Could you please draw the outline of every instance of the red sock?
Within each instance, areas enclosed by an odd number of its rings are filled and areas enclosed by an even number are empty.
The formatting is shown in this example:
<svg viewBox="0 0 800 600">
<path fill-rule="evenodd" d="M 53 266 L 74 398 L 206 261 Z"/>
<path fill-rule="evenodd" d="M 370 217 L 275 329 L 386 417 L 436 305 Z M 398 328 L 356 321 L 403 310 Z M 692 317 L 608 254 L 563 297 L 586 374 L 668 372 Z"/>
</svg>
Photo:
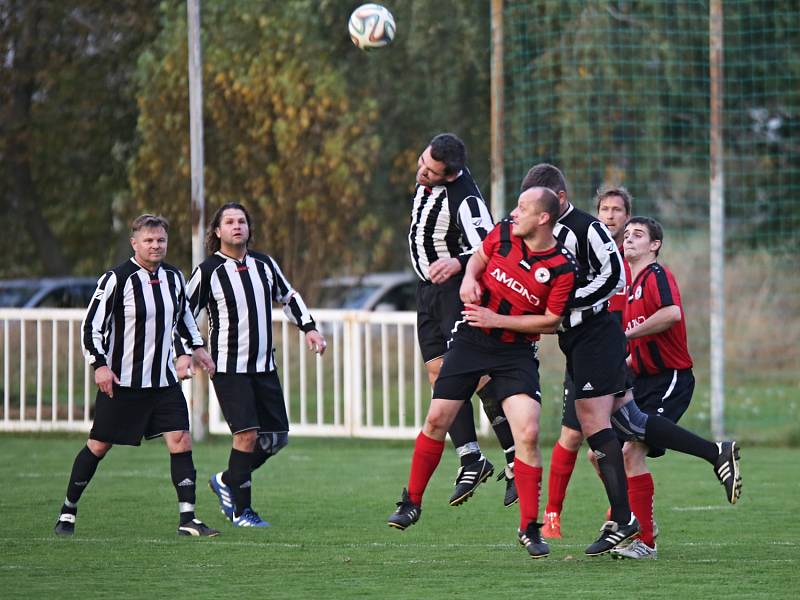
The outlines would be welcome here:
<svg viewBox="0 0 800 600">
<path fill-rule="evenodd" d="M 439 463 L 444 450 L 444 441 L 437 441 L 420 432 L 416 440 L 413 454 L 408 486 L 409 497 L 414 504 L 421 506 L 422 499 L 426 486 Z"/>
<path fill-rule="evenodd" d="M 552 453 L 548 483 L 548 499 L 546 507 L 546 512 L 552 512 L 561 513 L 568 485 L 576 462 L 578 451 L 573 452 L 566 449 L 557 442 L 555 443 Z"/>
<path fill-rule="evenodd" d="M 539 505 L 541 489 L 542 467 L 533 467 L 523 462 L 517 457 L 515 457 L 514 464 L 514 473 L 516 485 L 519 497 L 520 515 L 520 529 L 524 531 L 530 521 L 538 521 Z"/>
<path fill-rule="evenodd" d="M 653 517 L 654 485 L 652 476 L 649 472 L 645 474 L 628 478 L 628 496 L 631 509 L 639 522 L 641 530 L 640 535 L 641 540 L 649 546 L 654 548 L 653 529 Z"/>
</svg>

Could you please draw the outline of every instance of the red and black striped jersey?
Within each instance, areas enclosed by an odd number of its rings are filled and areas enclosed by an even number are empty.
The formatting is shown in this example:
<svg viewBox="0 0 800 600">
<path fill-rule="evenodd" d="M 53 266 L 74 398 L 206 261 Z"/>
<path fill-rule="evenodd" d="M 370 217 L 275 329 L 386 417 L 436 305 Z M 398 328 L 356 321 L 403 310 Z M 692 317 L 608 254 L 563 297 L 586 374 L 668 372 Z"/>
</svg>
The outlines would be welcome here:
<svg viewBox="0 0 800 600">
<path fill-rule="evenodd" d="M 482 249 L 489 260 L 480 281 L 482 291 L 481 305 L 503 315 L 543 315 L 548 308 L 552 314 L 564 316 L 568 313 L 567 305 L 573 294 L 578 268 L 574 258 L 563 245 L 555 240 L 551 248 L 542 252 L 530 252 L 522 239 L 511 234 L 510 220 L 504 220 L 492 230 L 483 242 Z M 531 343 L 539 339 L 539 334 L 524 334 L 503 329 L 484 330 L 485 333 L 506 343 Z"/>
<path fill-rule="evenodd" d="M 635 375 L 651 375 L 674 369 L 678 370 L 691 368 L 693 363 L 688 350 L 685 319 L 678 286 L 671 272 L 658 263 L 652 263 L 639 273 L 629 288 L 630 295 L 625 306 L 624 317 L 626 331 L 640 324 L 661 308 L 674 305 L 681 309 L 681 321 L 672 325 L 669 329 L 659 333 L 639 338 L 628 340 L 628 349 L 632 358 L 632 367 Z"/>
</svg>

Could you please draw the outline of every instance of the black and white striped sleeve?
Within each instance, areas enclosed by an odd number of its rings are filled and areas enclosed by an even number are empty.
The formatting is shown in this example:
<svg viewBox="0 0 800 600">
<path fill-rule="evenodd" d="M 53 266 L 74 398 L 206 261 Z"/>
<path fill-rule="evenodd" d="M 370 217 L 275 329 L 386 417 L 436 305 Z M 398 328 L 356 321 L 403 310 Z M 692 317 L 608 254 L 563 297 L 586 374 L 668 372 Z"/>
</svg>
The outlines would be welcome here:
<svg viewBox="0 0 800 600">
<path fill-rule="evenodd" d="M 300 294 L 294 290 L 272 257 L 268 257 L 268 264 L 272 274 L 273 285 L 272 294 L 274 300 L 283 304 L 283 310 L 292 323 L 298 326 L 302 331 L 307 332 L 316 329 L 316 324 Z"/>
<path fill-rule="evenodd" d="M 616 245 L 605 225 L 595 220 L 589 227 L 587 234 L 587 242 L 588 258 L 590 265 L 590 272 L 594 273 L 594 277 L 584 285 L 575 290 L 575 296 L 570 308 L 578 310 L 591 307 L 605 301 L 625 286 L 625 275 L 622 258 Z"/>
<path fill-rule="evenodd" d="M 186 293 L 190 309 L 195 318 L 199 315 L 200 311 L 206 306 L 208 294 L 207 286 L 201 266 L 199 264 L 193 271 L 186 286 Z"/>
<path fill-rule="evenodd" d="M 174 271 L 175 283 L 175 287 L 177 292 L 178 304 L 176 307 L 177 318 L 175 332 L 176 336 L 175 341 L 175 350 L 176 356 L 190 353 L 192 349 L 203 347 L 204 343 L 198 328 L 189 302 L 187 298 L 188 291 L 183 274 L 179 271 Z"/>
<path fill-rule="evenodd" d="M 458 257 L 463 266 L 469 258 L 481 244 L 488 234 L 495 227 L 487 206 L 482 198 L 472 195 L 464 199 L 458 208 L 457 221 L 462 237 L 469 249 Z"/>
<path fill-rule="evenodd" d="M 100 278 L 89 305 L 86 316 L 82 324 L 82 343 L 84 354 L 94 369 L 108 365 L 106 343 L 106 337 L 113 318 L 114 297 L 117 286 L 117 276 L 113 271 L 109 271 Z"/>
</svg>

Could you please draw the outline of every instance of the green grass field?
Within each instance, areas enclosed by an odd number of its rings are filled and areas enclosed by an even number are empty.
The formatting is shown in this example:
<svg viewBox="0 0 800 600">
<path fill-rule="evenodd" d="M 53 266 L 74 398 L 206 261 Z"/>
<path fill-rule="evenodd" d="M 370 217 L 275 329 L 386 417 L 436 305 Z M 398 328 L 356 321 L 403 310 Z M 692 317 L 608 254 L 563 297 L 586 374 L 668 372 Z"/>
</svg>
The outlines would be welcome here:
<svg viewBox="0 0 800 600">
<path fill-rule="evenodd" d="M 412 442 L 296 439 L 254 477 L 254 507 L 274 525 L 266 530 L 235 530 L 226 523 L 205 483 L 212 470 L 220 469 L 227 460 L 228 440 L 219 439 L 197 445 L 194 454 L 199 473 L 198 516 L 224 532 L 215 539 L 178 538 L 175 494 L 169 479 L 169 462 L 162 441 L 150 442 L 139 448 L 115 447 L 104 461 L 81 502 L 75 537 L 59 539 L 52 532 L 72 461 L 83 442 L 83 436 L 0 436 L 2 491 L 0 502 L 3 529 L 0 538 L 0 594 L 4 598 L 250 597 L 255 598 L 635 598 L 796 598 L 800 585 L 798 449 L 742 448 L 743 496 L 737 506 L 729 506 L 709 466 L 698 459 L 671 454 L 652 463 L 656 484 L 656 517 L 661 531 L 658 560 L 642 562 L 583 557 L 583 548 L 596 537 L 606 506 L 600 484 L 582 455 L 572 481 L 562 522 L 565 538 L 551 543 L 551 557 L 533 562 L 516 542 L 517 510 L 502 508 L 503 484 L 491 480 L 466 504 L 457 508 L 446 506 L 457 461 L 449 447 L 429 487 L 420 522 L 403 533 L 384 524 L 406 480 Z M 484 449 L 496 465 L 500 462 L 500 451 L 487 442 Z"/>
</svg>

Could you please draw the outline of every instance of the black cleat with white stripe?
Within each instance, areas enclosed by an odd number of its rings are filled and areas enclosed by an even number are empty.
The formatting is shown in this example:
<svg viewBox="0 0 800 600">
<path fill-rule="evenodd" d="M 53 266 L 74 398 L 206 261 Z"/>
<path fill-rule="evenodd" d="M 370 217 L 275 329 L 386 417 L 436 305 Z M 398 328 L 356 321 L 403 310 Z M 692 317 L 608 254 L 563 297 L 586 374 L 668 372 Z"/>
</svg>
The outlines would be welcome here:
<svg viewBox="0 0 800 600">
<path fill-rule="evenodd" d="M 182 536 L 201 537 L 216 537 L 221 533 L 217 530 L 206 526 L 203 522 L 195 518 L 188 522 L 180 525 L 177 530 L 178 535 Z"/>
<path fill-rule="evenodd" d="M 714 469 L 715 474 L 722 485 L 724 486 L 728 502 L 732 504 L 736 503 L 741 494 L 742 482 L 739 466 L 739 449 L 736 441 L 730 441 L 728 442 L 718 442 L 719 456 L 715 464 Z"/>
<path fill-rule="evenodd" d="M 477 487 L 492 475 L 494 471 L 494 467 L 490 461 L 483 456 L 479 460 L 465 467 L 460 467 L 457 476 L 455 483 L 455 489 L 449 501 L 449 506 L 457 506 L 467 501 L 474 493 Z"/>
<path fill-rule="evenodd" d="M 542 539 L 541 532 L 542 524 L 531 520 L 525 530 L 518 530 L 518 538 L 519 542 L 527 551 L 533 559 L 543 558 L 548 556 L 550 552 L 549 545 Z"/>
<path fill-rule="evenodd" d="M 403 488 L 401 499 L 397 504 L 397 510 L 387 518 L 387 524 L 391 527 L 403 530 L 415 523 L 419 520 L 421 513 L 421 507 L 413 503 L 410 499 L 407 489 Z"/>
<path fill-rule="evenodd" d="M 616 547 L 621 545 L 626 541 L 634 538 L 639 535 L 640 529 L 639 524 L 632 512 L 630 522 L 626 525 L 621 525 L 614 521 L 608 521 L 603 524 L 599 538 L 585 550 L 585 554 L 589 556 L 597 556 L 607 553 Z"/>
</svg>

